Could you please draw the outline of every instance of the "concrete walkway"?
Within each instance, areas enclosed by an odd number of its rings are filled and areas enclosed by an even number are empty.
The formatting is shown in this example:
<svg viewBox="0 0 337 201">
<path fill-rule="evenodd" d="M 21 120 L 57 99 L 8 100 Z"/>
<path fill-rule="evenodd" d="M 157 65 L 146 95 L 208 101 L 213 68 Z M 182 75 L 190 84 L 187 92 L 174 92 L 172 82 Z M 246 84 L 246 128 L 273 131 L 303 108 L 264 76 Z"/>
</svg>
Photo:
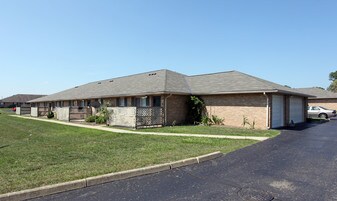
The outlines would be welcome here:
<svg viewBox="0 0 337 201">
<path fill-rule="evenodd" d="M 25 116 L 11 115 L 11 116 L 20 118 L 29 119 L 47 122 L 78 127 L 93 129 L 112 132 L 117 133 L 136 134 L 141 135 L 147 135 L 168 136 L 189 137 L 197 137 L 225 139 L 246 139 L 259 141 L 263 141 L 269 139 L 269 137 L 265 137 L 245 136 L 241 136 L 221 135 L 217 135 L 197 134 L 192 134 L 174 133 L 170 133 L 150 132 L 145 132 L 126 130 L 102 126 L 96 126 L 80 124 L 55 120 L 45 119 L 38 118 Z"/>
</svg>

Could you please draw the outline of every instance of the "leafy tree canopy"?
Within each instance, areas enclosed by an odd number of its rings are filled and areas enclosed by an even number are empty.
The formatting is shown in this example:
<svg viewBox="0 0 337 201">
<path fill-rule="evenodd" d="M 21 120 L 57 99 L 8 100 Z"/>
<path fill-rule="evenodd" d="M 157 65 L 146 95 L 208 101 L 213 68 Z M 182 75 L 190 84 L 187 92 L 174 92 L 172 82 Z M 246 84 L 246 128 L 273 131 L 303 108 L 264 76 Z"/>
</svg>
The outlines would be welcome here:
<svg viewBox="0 0 337 201">
<path fill-rule="evenodd" d="M 330 81 L 334 81 L 337 80 L 337 71 L 333 72 L 332 71 L 329 75 L 329 79 Z"/>
<path fill-rule="evenodd" d="M 330 92 L 335 92 L 336 94 L 337 90 L 337 80 L 334 80 L 330 85 L 327 90 L 332 91 Z"/>
</svg>

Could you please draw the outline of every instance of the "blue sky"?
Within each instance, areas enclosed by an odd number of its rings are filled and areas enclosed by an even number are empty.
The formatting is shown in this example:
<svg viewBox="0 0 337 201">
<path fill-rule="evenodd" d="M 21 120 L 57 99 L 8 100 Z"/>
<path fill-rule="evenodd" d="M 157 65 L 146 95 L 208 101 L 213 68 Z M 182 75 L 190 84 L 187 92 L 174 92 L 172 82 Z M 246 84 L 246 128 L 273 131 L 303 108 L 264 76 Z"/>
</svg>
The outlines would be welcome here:
<svg viewBox="0 0 337 201">
<path fill-rule="evenodd" d="M 268 0 L 262 1 L 230 0 L 177 0 L 155 1 L 141 0 L 101 1 L 67 0 L 31 1 L 0 0 L 0 98 L 20 93 L 50 94 L 88 82 L 142 72 L 165 68 L 190 75 L 197 74 L 236 70 L 291 87 L 301 87 L 320 86 L 325 88 L 329 85 L 328 74 L 337 69 L 337 0 L 325 1 L 307 0 L 303 1 L 285 0 Z"/>
</svg>

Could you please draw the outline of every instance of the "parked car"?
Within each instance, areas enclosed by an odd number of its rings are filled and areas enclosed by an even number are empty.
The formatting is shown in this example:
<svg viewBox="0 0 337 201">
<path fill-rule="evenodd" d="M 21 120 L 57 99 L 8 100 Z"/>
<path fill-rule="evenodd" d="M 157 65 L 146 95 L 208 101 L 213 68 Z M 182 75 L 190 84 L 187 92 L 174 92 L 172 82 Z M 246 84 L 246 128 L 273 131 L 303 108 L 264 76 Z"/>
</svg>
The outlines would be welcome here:
<svg viewBox="0 0 337 201">
<path fill-rule="evenodd" d="M 333 110 L 327 109 L 321 106 L 309 106 L 308 109 L 308 118 L 322 118 L 327 119 L 331 117 L 336 117 L 336 110 Z"/>
</svg>

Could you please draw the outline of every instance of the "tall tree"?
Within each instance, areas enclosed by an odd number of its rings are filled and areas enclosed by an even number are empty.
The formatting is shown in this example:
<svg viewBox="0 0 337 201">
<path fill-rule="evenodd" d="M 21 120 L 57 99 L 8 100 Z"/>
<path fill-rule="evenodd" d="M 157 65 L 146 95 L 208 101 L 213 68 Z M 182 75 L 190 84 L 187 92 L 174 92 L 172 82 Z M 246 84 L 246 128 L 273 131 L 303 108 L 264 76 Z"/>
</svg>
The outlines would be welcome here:
<svg viewBox="0 0 337 201">
<path fill-rule="evenodd" d="M 337 71 L 333 72 L 332 71 L 329 75 L 329 79 L 330 81 L 334 81 L 337 80 Z"/>
<path fill-rule="evenodd" d="M 330 85 L 327 90 L 332 91 L 330 92 L 335 92 L 336 94 L 337 90 L 337 80 L 334 80 Z"/>
<path fill-rule="evenodd" d="M 329 75 L 329 80 L 332 81 L 332 82 L 328 88 L 326 89 L 333 92 L 337 92 L 337 71 L 333 72 L 332 71 Z"/>
</svg>

